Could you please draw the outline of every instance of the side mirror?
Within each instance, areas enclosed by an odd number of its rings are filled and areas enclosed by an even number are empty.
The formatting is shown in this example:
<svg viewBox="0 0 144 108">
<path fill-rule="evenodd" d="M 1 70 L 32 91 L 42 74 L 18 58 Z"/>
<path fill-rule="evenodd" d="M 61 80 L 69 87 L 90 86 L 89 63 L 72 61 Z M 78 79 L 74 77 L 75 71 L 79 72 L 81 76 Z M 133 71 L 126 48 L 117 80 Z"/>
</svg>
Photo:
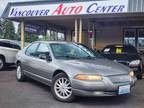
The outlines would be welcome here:
<svg viewBox="0 0 144 108">
<path fill-rule="evenodd" d="M 45 53 L 47 54 L 41 54 L 40 53 L 39 58 L 47 61 L 52 61 L 52 59 L 49 53 Z"/>
<path fill-rule="evenodd" d="M 51 54 L 48 55 L 46 60 L 48 61 L 52 61 L 52 59 L 50 55 Z"/>
<path fill-rule="evenodd" d="M 40 54 L 39 57 L 41 59 L 46 60 L 47 58 L 46 54 Z"/>
</svg>

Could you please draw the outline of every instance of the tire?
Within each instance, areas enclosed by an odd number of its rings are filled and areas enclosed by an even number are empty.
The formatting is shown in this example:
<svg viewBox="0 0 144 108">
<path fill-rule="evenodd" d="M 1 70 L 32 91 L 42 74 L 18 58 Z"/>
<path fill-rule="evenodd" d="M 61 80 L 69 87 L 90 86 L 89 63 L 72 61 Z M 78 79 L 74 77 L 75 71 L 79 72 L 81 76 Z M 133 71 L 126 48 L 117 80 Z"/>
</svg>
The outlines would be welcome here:
<svg viewBox="0 0 144 108">
<path fill-rule="evenodd" d="M 74 100 L 74 96 L 72 92 L 72 89 L 70 81 L 67 76 L 68 75 L 63 74 L 65 73 L 59 73 L 61 74 L 56 74 L 58 75 L 54 76 L 52 83 L 51 90 L 53 95 L 56 100 L 63 102 L 72 102 Z"/>
<path fill-rule="evenodd" d="M 142 74 L 138 74 L 140 75 L 137 75 L 137 79 L 140 80 L 142 79 Z"/>
<path fill-rule="evenodd" d="M 0 70 L 4 69 L 5 63 L 4 59 L 1 57 L 0 60 Z"/>
<path fill-rule="evenodd" d="M 21 82 L 25 81 L 26 78 L 21 68 L 21 64 L 19 63 L 17 66 L 16 72 L 16 76 L 17 80 Z"/>
</svg>

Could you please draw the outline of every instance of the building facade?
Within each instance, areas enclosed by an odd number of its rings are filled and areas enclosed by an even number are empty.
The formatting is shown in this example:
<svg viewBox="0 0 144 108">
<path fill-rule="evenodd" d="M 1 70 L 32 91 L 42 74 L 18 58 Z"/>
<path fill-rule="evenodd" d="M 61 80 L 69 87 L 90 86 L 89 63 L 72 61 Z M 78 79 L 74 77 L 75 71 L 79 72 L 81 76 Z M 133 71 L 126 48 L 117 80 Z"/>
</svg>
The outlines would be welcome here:
<svg viewBox="0 0 144 108">
<path fill-rule="evenodd" d="M 139 51 L 143 51 L 144 47 L 144 0 L 52 0 L 46 1 L 25 2 L 9 3 L 7 6 L 2 16 L 3 17 L 14 21 L 21 22 L 21 41 L 22 41 L 21 45 L 23 46 L 24 37 L 24 33 L 27 32 L 48 36 L 47 40 L 62 40 L 73 41 L 83 43 L 93 47 L 94 48 L 100 49 L 109 44 L 131 44 L 136 47 Z"/>
</svg>

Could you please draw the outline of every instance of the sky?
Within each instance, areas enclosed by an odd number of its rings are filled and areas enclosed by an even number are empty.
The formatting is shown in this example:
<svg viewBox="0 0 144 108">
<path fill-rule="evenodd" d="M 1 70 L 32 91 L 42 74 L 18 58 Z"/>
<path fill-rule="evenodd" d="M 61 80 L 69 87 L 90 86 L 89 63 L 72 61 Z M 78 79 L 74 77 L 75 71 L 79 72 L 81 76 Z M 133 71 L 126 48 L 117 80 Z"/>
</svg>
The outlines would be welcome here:
<svg viewBox="0 0 144 108">
<path fill-rule="evenodd" d="M 8 2 L 36 1 L 36 0 L 0 0 L 0 18 L 4 10 L 5 9 L 8 3 Z M 17 30 L 17 25 L 18 25 L 18 23 L 14 22 L 15 28 Z M 37 0 L 37 1 L 39 1 Z"/>
</svg>

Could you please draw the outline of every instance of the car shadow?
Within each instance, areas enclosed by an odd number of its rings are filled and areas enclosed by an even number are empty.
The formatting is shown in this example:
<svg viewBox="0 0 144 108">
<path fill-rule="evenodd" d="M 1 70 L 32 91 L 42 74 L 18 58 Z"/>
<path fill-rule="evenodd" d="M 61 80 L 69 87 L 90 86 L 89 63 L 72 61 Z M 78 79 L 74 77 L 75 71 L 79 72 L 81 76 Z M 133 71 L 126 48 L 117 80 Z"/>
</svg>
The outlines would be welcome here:
<svg viewBox="0 0 144 108">
<path fill-rule="evenodd" d="M 121 96 L 117 96 L 111 97 L 113 96 L 109 97 L 77 97 L 76 101 L 77 103 L 82 105 L 90 107 L 88 106 L 96 106 L 94 105 L 99 106 L 103 106 L 104 105 L 109 106 L 113 105 L 111 106 L 116 105 L 117 106 L 123 104 L 127 102 L 131 96 L 132 95 L 125 95 Z"/>
<path fill-rule="evenodd" d="M 131 95 L 124 95 L 122 96 L 116 96 L 112 97 L 114 96 L 108 97 L 83 97 L 77 96 L 74 102 L 72 103 L 79 104 L 80 104 L 84 106 L 89 106 L 87 107 L 92 106 L 96 106 L 94 105 L 101 106 L 106 105 L 110 106 L 113 105 L 117 105 L 115 106 L 120 105 L 126 103 L 129 99 L 130 97 L 131 99 Z M 44 90 L 45 91 L 50 93 L 51 95 L 51 88 L 48 86 L 32 79 L 28 79 L 27 81 L 31 84 L 35 86 L 37 86 Z"/>
<path fill-rule="evenodd" d="M 37 86 L 41 88 L 45 91 L 50 92 L 51 90 L 50 86 L 48 86 L 44 84 L 30 78 L 27 78 L 26 81 L 35 86 Z"/>
<path fill-rule="evenodd" d="M 7 66 L 3 69 L 1 70 L 3 71 L 12 71 L 16 70 L 16 66 Z"/>
</svg>

